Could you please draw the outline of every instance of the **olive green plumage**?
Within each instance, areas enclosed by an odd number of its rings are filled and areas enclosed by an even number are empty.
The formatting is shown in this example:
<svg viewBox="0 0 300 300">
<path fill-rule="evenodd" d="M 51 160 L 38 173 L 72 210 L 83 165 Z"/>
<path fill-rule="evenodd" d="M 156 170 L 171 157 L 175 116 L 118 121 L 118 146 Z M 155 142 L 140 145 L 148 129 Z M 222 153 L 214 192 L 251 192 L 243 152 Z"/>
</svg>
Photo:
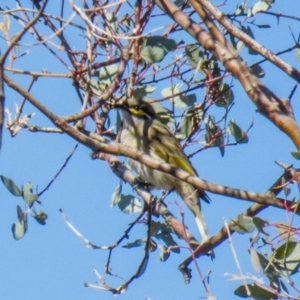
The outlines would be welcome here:
<svg viewBox="0 0 300 300">
<path fill-rule="evenodd" d="M 171 164 L 184 170 L 192 175 L 197 176 L 197 172 L 192 166 L 188 158 L 184 153 L 178 141 L 168 128 L 158 120 L 152 106 L 144 101 L 133 98 L 129 98 L 120 107 L 122 111 L 123 119 L 122 129 L 120 133 L 120 143 L 130 147 L 135 148 L 154 158 Z M 201 212 L 199 197 L 208 202 L 209 199 L 203 190 L 196 190 L 193 186 L 170 175 L 146 166 L 139 162 L 132 159 L 128 158 L 128 163 L 139 175 L 142 180 L 150 184 L 155 188 L 160 188 L 166 190 L 175 189 L 177 193 L 181 196 L 195 216 L 196 222 L 203 240 L 209 239 L 209 237 L 204 219 Z"/>
</svg>

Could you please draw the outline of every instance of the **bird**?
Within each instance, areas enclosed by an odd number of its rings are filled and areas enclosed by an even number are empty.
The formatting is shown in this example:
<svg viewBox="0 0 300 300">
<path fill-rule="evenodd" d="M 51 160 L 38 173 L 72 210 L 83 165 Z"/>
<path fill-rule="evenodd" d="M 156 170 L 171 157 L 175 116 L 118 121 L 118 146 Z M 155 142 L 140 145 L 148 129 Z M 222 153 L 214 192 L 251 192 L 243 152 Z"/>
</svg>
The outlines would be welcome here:
<svg viewBox="0 0 300 300">
<path fill-rule="evenodd" d="M 118 139 L 121 144 L 129 147 L 137 149 L 153 158 L 173 165 L 180 168 L 194 176 L 198 175 L 182 148 L 179 142 L 167 126 L 159 121 L 154 109 L 151 104 L 141 99 L 130 97 L 125 99 L 121 104 L 115 106 L 120 109 L 122 114 L 122 124 Z M 210 238 L 203 215 L 201 211 L 200 198 L 208 203 L 210 200 L 204 190 L 197 189 L 192 185 L 164 172 L 153 169 L 131 158 L 127 158 L 128 165 L 138 174 L 139 181 L 147 183 L 153 188 L 167 190 L 175 190 L 185 202 L 193 214 L 195 218 L 197 226 L 204 242 Z"/>
</svg>

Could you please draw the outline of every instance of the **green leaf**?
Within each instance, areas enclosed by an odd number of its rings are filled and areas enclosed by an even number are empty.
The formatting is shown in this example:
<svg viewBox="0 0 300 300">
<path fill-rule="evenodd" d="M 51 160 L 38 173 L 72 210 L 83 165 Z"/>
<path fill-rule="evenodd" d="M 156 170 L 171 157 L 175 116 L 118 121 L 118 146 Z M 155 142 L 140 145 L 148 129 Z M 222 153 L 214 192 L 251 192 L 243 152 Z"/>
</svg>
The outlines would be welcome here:
<svg viewBox="0 0 300 300">
<path fill-rule="evenodd" d="M 22 196 L 22 192 L 14 182 L 9 178 L 2 175 L 0 176 L 3 183 L 8 190 L 15 196 Z"/>
<path fill-rule="evenodd" d="M 258 231 L 268 236 L 270 235 L 264 230 L 264 228 L 265 226 L 270 224 L 265 220 L 255 216 L 252 220 Z"/>
<path fill-rule="evenodd" d="M 151 103 L 151 105 L 155 111 L 156 114 L 159 121 L 163 123 L 164 124 L 168 124 L 169 122 L 173 122 L 174 118 L 174 117 L 171 111 L 163 107 L 161 103 L 159 102 L 153 102 L 155 103 Z"/>
<path fill-rule="evenodd" d="M 38 199 L 38 195 L 34 193 L 32 193 L 32 189 L 33 187 L 32 183 L 28 182 L 24 184 L 23 189 L 23 197 L 25 202 L 30 206 Z"/>
<path fill-rule="evenodd" d="M 229 85 L 228 84 L 223 82 L 223 83 L 220 84 L 218 91 L 214 96 L 213 99 L 216 106 L 221 107 L 227 107 L 232 103 L 234 99 L 234 95 Z"/>
<path fill-rule="evenodd" d="M 120 202 L 121 198 L 122 186 L 120 182 L 116 187 L 112 194 L 110 203 L 111 205 L 109 206 L 113 207 Z"/>
<path fill-rule="evenodd" d="M 250 252 L 251 262 L 254 269 L 257 273 L 260 273 L 261 267 L 259 256 L 256 250 L 252 248 L 250 248 Z"/>
<path fill-rule="evenodd" d="M 12 225 L 12 228 L 13 238 L 17 240 L 21 239 L 25 234 L 27 230 L 27 214 L 23 212 L 19 205 L 17 207 L 17 211 L 18 221 Z"/>
<path fill-rule="evenodd" d="M 250 27 L 248 26 L 243 26 L 242 25 L 241 30 L 244 32 L 251 37 L 251 38 L 255 40 L 254 34 L 253 33 Z M 248 48 L 248 53 L 252 55 L 257 55 L 258 53 L 259 52 L 255 51 L 250 47 L 246 45 Z"/>
<path fill-rule="evenodd" d="M 138 277 L 142 276 L 144 273 L 147 267 L 149 259 L 149 255 L 143 262 L 138 271 L 137 276 Z"/>
<path fill-rule="evenodd" d="M 152 37 L 145 38 L 144 42 L 140 55 L 147 63 L 154 63 L 162 61 L 168 52 L 173 51 L 176 49 L 177 45 L 175 41 L 161 36 L 150 36 Z"/>
<path fill-rule="evenodd" d="M 143 206 L 140 200 L 132 195 L 124 195 L 122 194 L 119 202 L 118 203 L 119 208 L 126 214 L 142 212 Z"/>
<path fill-rule="evenodd" d="M 300 48 L 296 48 L 294 51 L 294 54 L 297 60 L 300 61 Z"/>
<path fill-rule="evenodd" d="M 245 14 L 245 12 L 248 8 L 248 3 L 244 2 L 238 6 L 237 7 L 236 11 L 233 13 L 237 16 L 241 14 Z"/>
<path fill-rule="evenodd" d="M 166 98 L 170 98 L 176 107 L 184 107 L 188 106 L 181 100 L 180 89 L 182 85 L 183 84 L 176 84 L 169 87 L 165 88 L 161 91 L 161 94 Z"/>
<path fill-rule="evenodd" d="M 178 129 L 179 134 L 178 136 L 176 132 L 176 138 L 179 140 L 183 140 L 185 139 L 191 134 L 193 126 L 193 119 L 189 117 L 185 116 L 183 120 Z"/>
<path fill-rule="evenodd" d="M 39 224 L 44 225 L 47 223 L 45 222 L 48 217 L 48 216 L 45 212 L 41 210 L 42 211 L 37 212 L 33 211 L 35 213 L 32 215 L 33 217 Z"/>
<path fill-rule="evenodd" d="M 136 98 L 140 99 L 144 98 L 147 94 L 152 93 L 156 88 L 156 86 L 154 85 L 147 85 L 143 86 L 138 86 L 133 92 L 133 97 Z"/>
<path fill-rule="evenodd" d="M 274 251 L 274 257 L 278 260 L 283 260 L 292 254 L 298 244 L 297 242 L 292 241 L 288 241 L 288 242 L 283 244 L 276 249 Z"/>
<path fill-rule="evenodd" d="M 163 240 L 167 247 L 173 247 L 169 249 L 175 253 L 180 253 L 180 249 L 170 233 L 166 232 L 162 232 L 155 235 L 155 237 L 159 239 Z"/>
<path fill-rule="evenodd" d="M 110 83 L 114 80 L 117 75 L 119 68 L 118 64 L 110 64 L 112 65 L 105 66 L 100 68 L 99 76 L 99 80 L 103 82 L 103 84 Z"/>
<path fill-rule="evenodd" d="M 280 238 L 283 240 L 288 240 L 292 238 L 296 234 L 292 231 L 291 230 L 290 225 L 284 222 L 278 222 L 277 221 L 276 226 L 277 224 L 276 229 Z"/>
<path fill-rule="evenodd" d="M 132 242 L 128 242 L 127 244 L 121 246 L 124 248 L 130 249 L 133 248 L 139 247 L 145 244 L 146 243 L 146 239 L 138 239 Z"/>
<path fill-rule="evenodd" d="M 234 221 L 236 225 L 235 227 L 234 225 L 234 230 L 238 233 L 242 234 L 247 233 L 251 233 L 254 229 L 255 227 L 253 221 L 251 217 L 240 214 L 239 216 L 238 214 L 238 222 Z"/>
<path fill-rule="evenodd" d="M 160 260 L 164 262 L 169 258 L 170 254 L 170 251 L 169 253 L 168 248 L 164 245 L 159 245 L 160 255 Z"/>
<path fill-rule="evenodd" d="M 141 50 L 140 55 L 145 61 L 147 63 L 154 63 L 162 61 L 165 56 L 166 53 L 165 52 L 162 48 L 158 47 L 154 47 L 146 46 Z"/>
<path fill-rule="evenodd" d="M 272 27 L 268 24 L 256 24 L 257 27 L 265 29 L 266 28 L 270 28 Z"/>
<path fill-rule="evenodd" d="M 118 23 L 118 21 L 114 13 L 112 12 L 106 12 L 105 16 L 110 25 L 115 32 L 117 31 Z M 110 36 L 112 34 L 110 29 L 107 26 L 106 28 L 105 27 L 106 31 Z"/>
<path fill-rule="evenodd" d="M 205 53 L 199 46 L 199 45 L 192 44 L 188 44 L 185 48 L 185 52 L 187 57 L 187 59 L 192 68 L 196 68 L 201 71 L 201 67 L 202 63 L 205 59 Z"/>
<path fill-rule="evenodd" d="M 277 294 L 271 290 L 263 287 L 261 287 L 255 284 L 247 284 L 248 290 L 250 291 L 250 295 L 247 294 L 247 291 L 244 285 L 239 286 L 234 292 L 235 295 L 245 298 L 247 298 L 251 296 L 253 298 L 258 298 L 261 300 L 265 299 L 268 300 L 272 299 L 277 298 Z"/>
<path fill-rule="evenodd" d="M 233 119 L 229 121 L 228 129 L 231 135 L 233 135 L 234 138 L 237 143 L 246 143 L 248 142 L 248 138 L 247 133 L 242 130 L 234 121 Z"/>
<path fill-rule="evenodd" d="M 150 240 L 149 247 L 149 251 L 152 252 L 156 251 L 157 247 L 157 243 L 151 238 Z"/>
<path fill-rule="evenodd" d="M 292 151 L 291 153 L 294 158 L 298 160 L 300 160 L 300 152 L 298 151 Z"/>
<path fill-rule="evenodd" d="M 215 122 L 214 117 L 210 115 L 206 121 L 205 127 L 206 127 L 205 139 L 206 143 L 211 145 L 212 146 L 218 146 L 222 156 L 224 156 L 225 149 L 224 144 L 224 137 L 221 128 L 215 124 Z"/>
<path fill-rule="evenodd" d="M 272 2 L 274 1 L 262 1 L 264 0 L 260 1 L 254 4 L 251 11 L 252 15 L 254 15 L 259 12 L 262 11 L 266 11 L 272 6 Z"/>
<path fill-rule="evenodd" d="M 259 78 L 263 78 L 265 75 L 265 73 L 261 66 L 257 64 L 253 65 L 250 67 L 255 76 Z"/>
<path fill-rule="evenodd" d="M 276 260 L 274 263 L 277 269 L 280 273 L 284 277 L 292 275 L 294 273 L 299 271 L 300 261 L 300 243 L 292 241 L 288 241 L 288 242 L 280 246 L 276 249 L 274 251 L 274 257 Z"/>
</svg>

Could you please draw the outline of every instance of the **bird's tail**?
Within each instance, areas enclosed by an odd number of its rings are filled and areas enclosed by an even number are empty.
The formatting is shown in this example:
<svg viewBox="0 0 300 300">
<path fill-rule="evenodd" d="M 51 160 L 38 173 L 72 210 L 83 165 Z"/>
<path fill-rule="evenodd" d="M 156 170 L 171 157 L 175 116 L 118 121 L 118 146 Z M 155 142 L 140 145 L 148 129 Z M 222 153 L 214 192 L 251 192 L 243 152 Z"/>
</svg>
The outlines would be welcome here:
<svg viewBox="0 0 300 300">
<path fill-rule="evenodd" d="M 201 209 L 200 199 L 199 198 L 203 199 L 204 198 L 206 202 L 209 202 L 210 200 L 206 194 L 205 195 L 204 191 L 199 191 L 195 190 L 187 197 L 182 197 L 184 198 L 186 203 L 190 209 L 193 213 L 194 214 L 196 223 L 202 238 L 203 242 L 209 239 L 210 237 L 207 228 Z M 213 259 L 214 255 L 213 251 L 212 250 L 209 253 Z"/>
</svg>

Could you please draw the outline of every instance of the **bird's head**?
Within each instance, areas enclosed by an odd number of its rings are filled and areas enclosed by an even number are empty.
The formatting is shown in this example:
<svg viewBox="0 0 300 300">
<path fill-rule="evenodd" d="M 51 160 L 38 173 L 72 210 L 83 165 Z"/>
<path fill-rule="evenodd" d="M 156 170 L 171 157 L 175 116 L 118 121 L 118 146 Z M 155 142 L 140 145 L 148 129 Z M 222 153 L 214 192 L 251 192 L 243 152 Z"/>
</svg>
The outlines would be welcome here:
<svg viewBox="0 0 300 300">
<path fill-rule="evenodd" d="M 127 111 L 129 114 L 138 118 L 147 119 L 154 119 L 156 118 L 156 114 L 153 108 L 150 104 L 143 100 L 132 97 L 133 98 L 128 98 L 124 101 L 121 102 L 114 105 L 115 108 L 118 108 Z"/>
</svg>

